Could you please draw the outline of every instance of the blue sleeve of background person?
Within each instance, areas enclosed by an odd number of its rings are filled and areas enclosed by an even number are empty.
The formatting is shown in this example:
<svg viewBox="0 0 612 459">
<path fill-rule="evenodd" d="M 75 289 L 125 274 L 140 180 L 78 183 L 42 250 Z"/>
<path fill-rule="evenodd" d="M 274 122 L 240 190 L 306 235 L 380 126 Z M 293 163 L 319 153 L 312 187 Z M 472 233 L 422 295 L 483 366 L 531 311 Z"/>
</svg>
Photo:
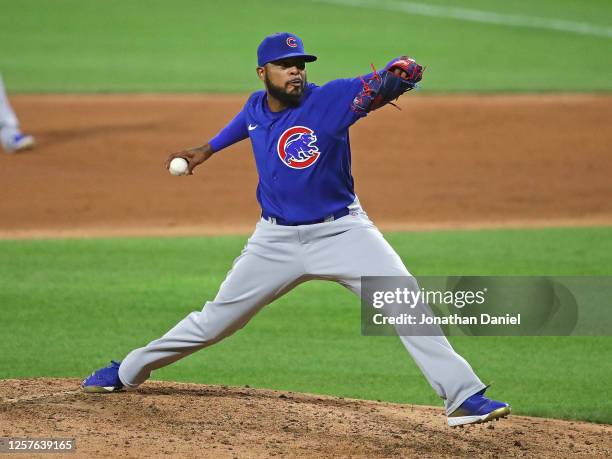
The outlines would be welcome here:
<svg viewBox="0 0 612 459">
<path fill-rule="evenodd" d="M 209 144 L 214 152 L 217 152 L 231 145 L 249 137 L 246 122 L 245 114 L 243 109 L 231 120 L 229 124 L 218 133 L 214 138 L 210 140 Z"/>
<path fill-rule="evenodd" d="M 362 77 L 366 81 L 374 75 L 371 73 L 361 77 L 332 80 L 319 88 L 320 96 L 325 105 L 322 115 L 326 120 L 325 124 L 337 132 L 341 132 L 349 127 L 361 118 L 367 116 L 367 113 L 358 113 L 351 108 L 354 97 L 363 89 Z"/>
</svg>

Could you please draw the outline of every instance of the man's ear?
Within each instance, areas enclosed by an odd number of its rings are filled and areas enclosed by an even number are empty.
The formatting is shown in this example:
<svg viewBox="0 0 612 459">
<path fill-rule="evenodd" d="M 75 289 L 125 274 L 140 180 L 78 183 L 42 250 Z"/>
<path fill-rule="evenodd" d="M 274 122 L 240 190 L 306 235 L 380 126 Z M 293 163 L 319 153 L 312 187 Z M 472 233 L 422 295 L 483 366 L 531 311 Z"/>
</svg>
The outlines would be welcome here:
<svg viewBox="0 0 612 459">
<path fill-rule="evenodd" d="M 265 67 L 257 67 L 256 70 L 257 75 L 260 80 L 263 81 L 264 81 L 265 77 Z"/>
</svg>

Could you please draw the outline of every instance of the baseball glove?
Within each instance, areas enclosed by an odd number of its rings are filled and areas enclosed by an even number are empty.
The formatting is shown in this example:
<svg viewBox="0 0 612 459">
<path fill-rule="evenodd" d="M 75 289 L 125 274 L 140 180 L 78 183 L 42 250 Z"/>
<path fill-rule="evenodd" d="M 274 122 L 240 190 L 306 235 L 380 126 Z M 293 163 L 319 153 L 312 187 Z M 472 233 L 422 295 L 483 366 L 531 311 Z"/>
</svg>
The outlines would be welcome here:
<svg viewBox="0 0 612 459">
<path fill-rule="evenodd" d="M 363 88 L 355 97 L 352 104 L 352 109 L 357 112 L 364 115 L 369 112 L 375 110 L 396 99 L 406 92 L 413 89 L 422 78 L 424 68 L 415 62 L 415 60 L 407 56 L 402 56 L 389 62 L 382 71 L 378 72 L 372 64 L 373 73 L 367 80 L 361 76 Z"/>
</svg>

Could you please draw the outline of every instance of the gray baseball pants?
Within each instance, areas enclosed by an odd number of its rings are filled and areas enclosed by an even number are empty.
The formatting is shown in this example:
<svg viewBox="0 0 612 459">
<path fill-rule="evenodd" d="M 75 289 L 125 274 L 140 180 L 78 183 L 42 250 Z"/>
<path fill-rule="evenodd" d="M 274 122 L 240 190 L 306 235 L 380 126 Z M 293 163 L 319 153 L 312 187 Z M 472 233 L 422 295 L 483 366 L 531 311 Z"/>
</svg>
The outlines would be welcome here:
<svg viewBox="0 0 612 459">
<path fill-rule="evenodd" d="M 170 364 L 192 353 L 226 338 L 241 328 L 262 308 L 303 282 L 313 279 L 334 280 L 360 297 L 362 276 L 411 276 L 400 258 L 367 216 L 356 200 L 350 214 L 334 221 L 302 226 L 281 226 L 262 219 L 257 223 L 255 231 L 234 263 L 213 301 L 206 302 L 202 311 L 191 313 L 160 338 L 141 348 L 131 351 L 121 364 L 118 375 L 126 387 L 135 388 L 149 378 L 152 371 Z M 402 336 L 400 339 L 436 393 L 444 399 L 447 413 L 451 413 L 467 398 L 485 387 L 467 362 L 455 352 L 445 336 Z"/>
</svg>

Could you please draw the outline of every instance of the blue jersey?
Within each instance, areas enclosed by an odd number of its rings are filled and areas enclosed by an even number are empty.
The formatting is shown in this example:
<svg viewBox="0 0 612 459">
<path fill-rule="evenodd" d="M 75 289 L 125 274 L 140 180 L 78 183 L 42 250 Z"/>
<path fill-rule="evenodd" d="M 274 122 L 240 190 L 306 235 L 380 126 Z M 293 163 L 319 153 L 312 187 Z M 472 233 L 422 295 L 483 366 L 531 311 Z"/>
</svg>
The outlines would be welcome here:
<svg viewBox="0 0 612 459">
<path fill-rule="evenodd" d="M 351 107 L 352 100 L 364 88 L 360 78 L 334 80 L 322 86 L 307 83 L 300 106 L 277 112 L 269 111 L 265 90 L 253 93 L 237 116 L 216 136 L 209 143 L 215 152 L 250 136 L 259 178 L 257 196 L 263 215 L 277 218 L 295 224 L 320 220 L 345 208 L 355 200 L 354 183 L 351 171 L 351 155 L 348 128 L 366 114 L 354 112 Z"/>
</svg>

